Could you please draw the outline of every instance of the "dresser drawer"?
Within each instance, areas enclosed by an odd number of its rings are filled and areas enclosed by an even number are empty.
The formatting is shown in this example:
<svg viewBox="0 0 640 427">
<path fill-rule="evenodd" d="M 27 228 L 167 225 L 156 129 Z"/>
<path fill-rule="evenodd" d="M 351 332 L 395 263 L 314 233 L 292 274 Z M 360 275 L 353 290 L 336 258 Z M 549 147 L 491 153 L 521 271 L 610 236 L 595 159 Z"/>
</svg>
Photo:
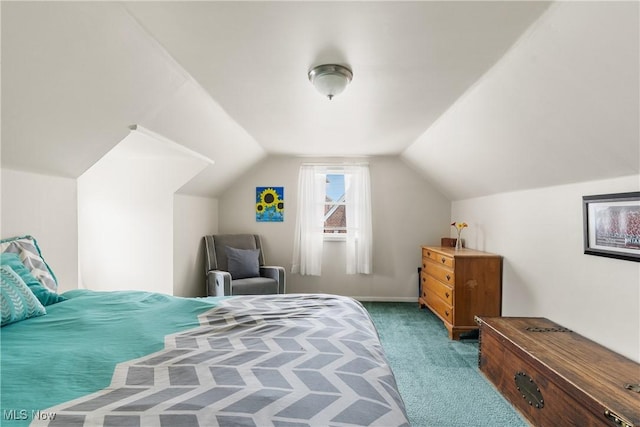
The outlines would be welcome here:
<svg viewBox="0 0 640 427">
<path fill-rule="evenodd" d="M 422 297 L 426 299 L 426 293 L 431 293 L 436 295 L 445 301 L 450 305 L 453 305 L 453 289 L 447 286 L 434 278 L 433 277 L 423 273 L 422 276 Z"/>
<path fill-rule="evenodd" d="M 453 323 L 453 309 L 451 305 L 449 305 L 443 300 L 439 297 L 433 293 L 427 291 L 426 300 L 427 304 L 432 310 L 447 322 L 451 324 Z"/>
<path fill-rule="evenodd" d="M 429 275 L 442 282 L 451 286 L 454 286 L 455 280 L 454 272 L 452 270 L 442 267 L 441 266 L 431 262 L 427 263 L 426 272 Z"/>
<path fill-rule="evenodd" d="M 454 263 L 454 259 L 452 257 L 439 253 L 428 248 L 422 248 L 423 264 L 423 268 L 425 263 L 425 259 L 429 259 L 434 261 L 438 264 L 447 266 L 453 268 Z"/>
</svg>

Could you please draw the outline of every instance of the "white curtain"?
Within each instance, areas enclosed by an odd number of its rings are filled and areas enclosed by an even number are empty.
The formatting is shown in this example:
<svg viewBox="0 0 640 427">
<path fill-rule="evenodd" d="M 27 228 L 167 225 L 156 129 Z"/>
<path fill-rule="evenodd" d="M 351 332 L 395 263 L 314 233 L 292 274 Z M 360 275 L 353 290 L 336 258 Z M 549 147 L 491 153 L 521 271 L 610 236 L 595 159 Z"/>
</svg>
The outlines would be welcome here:
<svg viewBox="0 0 640 427">
<path fill-rule="evenodd" d="M 324 234 L 324 204 L 326 196 L 326 170 L 313 165 L 302 165 L 299 174 L 298 191 L 297 214 L 292 265 L 292 272 L 304 275 L 321 275 L 321 270 Z"/>
<path fill-rule="evenodd" d="M 346 274 L 372 274 L 372 234 L 370 177 L 368 165 L 354 165 L 344 167 L 346 198 L 346 216 L 347 226 L 346 249 Z"/>
</svg>

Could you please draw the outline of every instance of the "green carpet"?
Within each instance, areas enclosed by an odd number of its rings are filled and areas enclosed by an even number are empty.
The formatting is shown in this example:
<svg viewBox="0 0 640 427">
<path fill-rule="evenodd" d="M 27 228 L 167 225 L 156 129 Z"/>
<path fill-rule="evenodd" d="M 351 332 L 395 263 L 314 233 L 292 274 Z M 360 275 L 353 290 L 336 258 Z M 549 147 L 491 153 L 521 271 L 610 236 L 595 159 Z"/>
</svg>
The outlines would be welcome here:
<svg viewBox="0 0 640 427">
<path fill-rule="evenodd" d="M 390 365 L 394 372 L 400 392 L 404 400 L 411 425 L 415 427 L 464 426 L 482 427 L 529 426 L 478 369 L 478 339 L 450 340 L 441 321 L 427 309 L 419 309 L 417 303 L 397 303 L 363 302 L 377 328 Z"/>
</svg>

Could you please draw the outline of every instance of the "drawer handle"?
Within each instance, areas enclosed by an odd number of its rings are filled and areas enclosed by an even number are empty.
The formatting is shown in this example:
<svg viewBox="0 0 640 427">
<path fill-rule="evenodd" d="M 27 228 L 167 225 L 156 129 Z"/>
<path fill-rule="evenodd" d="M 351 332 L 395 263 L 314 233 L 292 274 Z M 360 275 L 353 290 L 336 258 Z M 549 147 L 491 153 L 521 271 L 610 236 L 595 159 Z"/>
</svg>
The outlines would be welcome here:
<svg viewBox="0 0 640 427">
<path fill-rule="evenodd" d="M 425 282 L 426 280 L 423 276 L 422 278 L 422 282 Z"/>
<path fill-rule="evenodd" d="M 447 274 L 446 277 L 447 280 L 449 281 L 451 277 L 451 276 Z"/>
<path fill-rule="evenodd" d="M 447 316 L 449 316 L 449 311 L 445 310 L 446 317 Z"/>
<path fill-rule="evenodd" d="M 427 264 L 423 263 L 423 269 L 426 269 L 426 265 Z"/>
<path fill-rule="evenodd" d="M 431 257 L 429 256 L 431 256 L 431 252 L 427 252 L 427 256 Z"/>
<path fill-rule="evenodd" d="M 444 264 L 446 260 L 443 256 L 441 259 L 442 264 L 443 262 Z"/>
<path fill-rule="evenodd" d="M 449 298 L 449 294 L 447 291 L 445 294 L 446 298 Z"/>
</svg>

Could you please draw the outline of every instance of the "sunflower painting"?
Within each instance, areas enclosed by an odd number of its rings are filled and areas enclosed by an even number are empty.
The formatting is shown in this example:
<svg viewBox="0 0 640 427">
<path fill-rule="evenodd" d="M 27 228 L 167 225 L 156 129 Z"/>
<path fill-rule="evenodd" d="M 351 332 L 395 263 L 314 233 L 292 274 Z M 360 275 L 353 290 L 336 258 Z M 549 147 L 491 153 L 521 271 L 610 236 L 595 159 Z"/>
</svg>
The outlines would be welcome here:
<svg viewBox="0 0 640 427">
<path fill-rule="evenodd" d="M 284 216 L 284 187 L 256 187 L 256 203 L 255 210 L 257 222 L 283 222 Z"/>
</svg>

